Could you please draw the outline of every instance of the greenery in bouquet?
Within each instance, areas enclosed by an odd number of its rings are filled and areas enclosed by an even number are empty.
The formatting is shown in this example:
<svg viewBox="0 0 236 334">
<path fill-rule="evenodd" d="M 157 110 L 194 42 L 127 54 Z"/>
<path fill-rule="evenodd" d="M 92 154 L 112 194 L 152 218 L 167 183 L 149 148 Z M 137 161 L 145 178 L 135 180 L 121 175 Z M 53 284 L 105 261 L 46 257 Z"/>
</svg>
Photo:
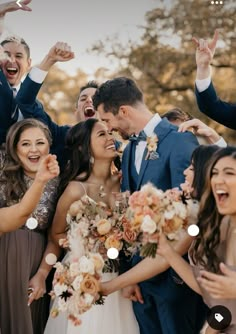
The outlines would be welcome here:
<svg viewBox="0 0 236 334">
<path fill-rule="evenodd" d="M 165 191 L 159 190 L 150 183 L 148 183 L 142 187 L 140 191 L 137 191 L 132 194 L 129 199 L 129 207 L 126 214 L 126 229 L 132 233 L 133 233 L 133 242 L 139 246 L 141 256 L 148 256 L 155 257 L 160 233 L 164 233 L 169 240 L 178 240 L 181 229 L 185 229 L 190 225 L 196 223 L 198 211 L 198 202 L 189 198 L 185 198 L 183 192 L 176 188 Z"/>
</svg>

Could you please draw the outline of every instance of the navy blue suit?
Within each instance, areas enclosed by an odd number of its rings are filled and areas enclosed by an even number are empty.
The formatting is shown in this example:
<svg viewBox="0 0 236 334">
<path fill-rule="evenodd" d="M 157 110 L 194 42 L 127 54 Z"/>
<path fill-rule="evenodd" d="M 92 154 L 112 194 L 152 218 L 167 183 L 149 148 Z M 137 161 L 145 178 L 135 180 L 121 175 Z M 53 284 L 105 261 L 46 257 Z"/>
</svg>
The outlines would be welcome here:
<svg viewBox="0 0 236 334">
<path fill-rule="evenodd" d="M 178 276 L 171 268 L 166 271 L 154 277 L 139 284 L 144 300 L 144 304 L 137 303 L 133 303 L 134 311 L 140 327 L 140 334 L 197 334 L 203 324 L 203 320 L 197 325 L 196 311 L 202 299 L 189 288 Z M 183 172 L 185 168 L 189 166 L 192 152 L 198 145 L 196 138 L 190 132 L 182 133 L 177 133 L 177 127 L 170 124 L 165 117 L 156 127 L 154 131 L 158 137 L 158 146 L 157 151 L 160 157 L 155 160 L 144 160 L 148 150 L 145 149 L 139 175 L 135 172 L 134 160 L 132 156 L 132 148 L 133 142 L 130 142 L 125 149 L 122 160 L 122 191 L 129 190 L 132 192 L 140 189 L 140 187 L 148 182 L 152 182 L 157 188 L 164 190 L 179 186 L 184 180 Z M 135 265 L 143 259 L 136 254 L 132 259 L 131 266 Z"/>
<path fill-rule="evenodd" d="M 43 106 L 36 98 L 39 91 L 41 87 L 41 84 L 35 83 L 28 75 L 21 85 L 20 89 L 14 99 L 13 93 L 4 76 L 0 70 L 1 77 L 0 78 L 4 83 L 4 90 L 2 90 L 2 85 L 0 88 L 0 143 L 5 142 L 5 137 L 7 132 L 9 128 L 16 120 L 14 122 L 11 118 L 11 116 L 14 111 L 16 107 L 19 108 L 24 118 L 34 118 L 39 120 L 46 124 L 49 128 L 52 134 L 53 142 L 51 148 L 51 153 L 56 154 L 61 168 L 63 168 L 68 158 L 68 153 L 65 149 L 65 137 L 67 132 L 70 127 L 66 125 L 64 126 L 60 126 L 53 122 L 48 114 L 44 110 Z"/>
<path fill-rule="evenodd" d="M 13 93 L 7 81 L 5 76 L 1 70 L 0 71 L 0 143 L 1 145 L 4 141 L 5 143 L 6 134 L 10 126 L 14 123 L 11 117 L 16 107 L 16 103 L 13 97 Z"/>
<path fill-rule="evenodd" d="M 219 123 L 224 125 L 229 128 L 234 129 L 236 130 L 236 104 L 231 104 L 223 101 L 219 99 L 213 86 L 212 81 L 210 85 L 205 91 L 199 93 L 196 87 L 195 88 L 195 92 L 197 100 L 197 103 L 200 110 L 202 112 L 206 115 Z"/>
</svg>

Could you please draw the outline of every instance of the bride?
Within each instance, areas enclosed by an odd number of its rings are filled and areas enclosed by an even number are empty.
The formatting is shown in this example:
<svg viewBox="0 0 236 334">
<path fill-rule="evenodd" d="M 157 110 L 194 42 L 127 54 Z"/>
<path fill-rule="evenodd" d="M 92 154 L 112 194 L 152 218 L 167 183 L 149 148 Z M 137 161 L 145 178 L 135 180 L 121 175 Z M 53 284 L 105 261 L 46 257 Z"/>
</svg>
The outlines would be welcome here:
<svg viewBox="0 0 236 334">
<path fill-rule="evenodd" d="M 70 129 L 67 138 L 67 145 L 71 151 L 70 154 L 71 158 L 65 171 L 61 179 L 61 190 L 63 192 L 59 200 L 54 218 L 51 232 L 53 240 L 58 243 L 61 238 L 65 238 L 66 220 L 67 213 L 72 203 L 81 199 L 84 195 L 96 202 L 103 202 L 110 208 L 115 208 L 115 196 L 111 196 L 112 193 L 116 193 L 120 191 L 120 185 L 119 176 L 111 174 L 111 165 L 117 154 L 113 137 L 108 131 L 105 124 L 95 119 L 90 119 L 76 125 Z M 133 311 L 131 301 L 122 297 L 121 292 L 119 291 L 105 297 L 105 305 L 93 305 L 91 309 L 85 313 L 81 314 L 80 318 L 82 322 L 80 326 L 74 326 L 72 322 L 68 320 L 66 313 L 61 313 L 55 318 L 50 317 L 46 325 L 45 334 L 52 334 L 56 333 L 65 334 L 98 334 L 96 333 L 110 334 L 111 330 L 115 334 L 139 334 L 139 329 Z M 117 272 L 103 273 L 102 281 L 107 281 L 118 275 Z"/>
</svg>

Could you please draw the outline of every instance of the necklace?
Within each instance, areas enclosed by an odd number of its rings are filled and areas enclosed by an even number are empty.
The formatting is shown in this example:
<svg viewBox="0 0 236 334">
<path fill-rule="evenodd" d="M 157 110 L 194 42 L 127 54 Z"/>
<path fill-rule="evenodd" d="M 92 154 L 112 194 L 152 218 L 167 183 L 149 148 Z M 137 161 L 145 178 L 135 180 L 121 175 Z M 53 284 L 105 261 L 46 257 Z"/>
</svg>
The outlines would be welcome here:
<svg viewBox="0 0 236 334">
<path fill-rule="evenodd" d="M 90 182 L 86 183 L 89 185 L 94 185 L 99 187 L 99 189 L 98 196 L 101 198 L 105 198 L 103 197 L 107 196 L 107 194 L 104 189 L 104 185 Z"/>
</svg>

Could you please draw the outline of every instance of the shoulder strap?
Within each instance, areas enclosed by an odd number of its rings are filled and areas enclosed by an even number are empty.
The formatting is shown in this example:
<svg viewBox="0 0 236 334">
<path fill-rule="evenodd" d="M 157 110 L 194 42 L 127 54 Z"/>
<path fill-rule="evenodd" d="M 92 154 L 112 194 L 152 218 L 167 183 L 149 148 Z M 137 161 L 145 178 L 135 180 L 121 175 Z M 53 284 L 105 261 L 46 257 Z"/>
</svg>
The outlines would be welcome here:
<svg viewBox="0 0 236 334">
<path fill-rule="evenodd" d="M 79 182 L 79 183 L 83 189 L 86 196 L 88 196 L 84 185 L 82 182 Z"/>
</svg>

